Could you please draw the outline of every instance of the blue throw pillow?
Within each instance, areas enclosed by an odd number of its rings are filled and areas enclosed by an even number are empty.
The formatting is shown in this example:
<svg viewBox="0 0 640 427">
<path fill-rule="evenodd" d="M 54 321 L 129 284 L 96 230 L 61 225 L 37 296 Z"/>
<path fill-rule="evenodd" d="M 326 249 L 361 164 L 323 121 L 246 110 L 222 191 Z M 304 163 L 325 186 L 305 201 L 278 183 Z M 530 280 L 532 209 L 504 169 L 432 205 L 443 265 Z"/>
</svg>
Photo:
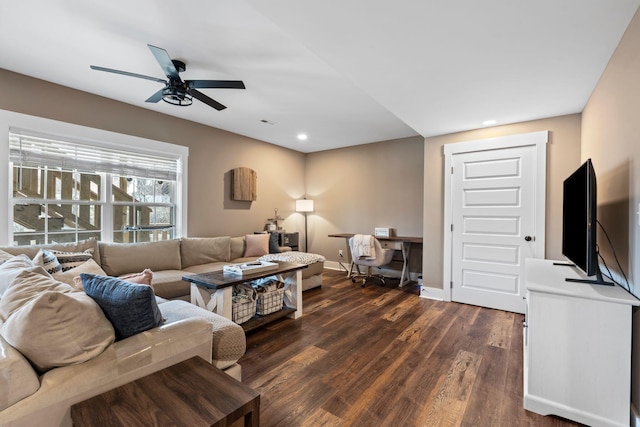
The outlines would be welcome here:
<svg viewBox="0 0 640 427">
<path fill-rule="evenodd" d="M 116 334 L 117 341 L 161 325 L 163 321 L 161 313 L 156 302 L 153 289 L 149 286 L 127 282 L 118 278 L 82 273 L 80 277 L 86 294 L 95 300 L 113 326 Z"/>
<path fill-rule="evenodd" d="M 270 232 L 269 247 L 269 253 L 280 253 L 279 238 L 279 233 Z"/>
</svg>

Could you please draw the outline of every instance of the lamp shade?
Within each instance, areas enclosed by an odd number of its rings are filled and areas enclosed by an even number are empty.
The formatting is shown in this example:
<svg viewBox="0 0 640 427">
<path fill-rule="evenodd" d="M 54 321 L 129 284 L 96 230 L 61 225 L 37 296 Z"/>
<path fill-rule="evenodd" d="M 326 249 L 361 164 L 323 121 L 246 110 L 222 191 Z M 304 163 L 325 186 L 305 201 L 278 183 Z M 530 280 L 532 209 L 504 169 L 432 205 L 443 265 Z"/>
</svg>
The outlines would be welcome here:
<svg viewBox="0 0 640 427">
<path fill-rule="evenodd" d="M 299 212 L 313 212 L 314 208 L 314 204 L 313 200 L 306 199 L 302 199 L 300 200 L 296 200 L 296 211 Z"/>
</svg>

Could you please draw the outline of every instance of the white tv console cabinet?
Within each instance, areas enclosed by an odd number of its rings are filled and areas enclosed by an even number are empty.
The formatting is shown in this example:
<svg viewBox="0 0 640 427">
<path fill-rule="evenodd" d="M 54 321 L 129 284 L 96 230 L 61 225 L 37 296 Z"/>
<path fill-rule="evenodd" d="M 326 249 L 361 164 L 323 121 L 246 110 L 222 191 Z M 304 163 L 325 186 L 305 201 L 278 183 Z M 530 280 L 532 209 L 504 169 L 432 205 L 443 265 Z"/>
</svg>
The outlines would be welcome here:
<svg viewBox="0 0 640 427">
<path fill-rule="evenodd" d="M 527 259 L 525 271 L 526 289 L 526 308 L 523 333 L 524 349 L 524 408 L 543 415 L 556 415 L 592 426 L 629 426 L 630 416 L 631 346 L 632 307 L 640 305 L 640 301 L 620 287 L 566 282 L 564 278 L 584 278 L 576 267 L 555 265 L 552 260 Z"/>
</svg>

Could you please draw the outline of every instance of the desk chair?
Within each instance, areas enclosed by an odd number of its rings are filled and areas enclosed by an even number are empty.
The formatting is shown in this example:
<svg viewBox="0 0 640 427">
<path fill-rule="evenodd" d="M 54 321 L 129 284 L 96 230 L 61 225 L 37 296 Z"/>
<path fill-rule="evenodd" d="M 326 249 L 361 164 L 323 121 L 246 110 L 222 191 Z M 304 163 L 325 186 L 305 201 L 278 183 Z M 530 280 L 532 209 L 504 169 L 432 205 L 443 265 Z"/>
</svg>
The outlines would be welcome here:
<svg viewBox="0 0 640 427">
<path fill-rule="evenodd" d="M 351 262 L 349 274 L 349 278 L 355 283 L 358 277 L 362 279 L 362 287 L 364 287 L 368 278 L 372 277 L 376 277 L 381 281 L 383 286 L 385 285 L 385 279 L 383 275 L 371 275 L 371 267 L 380 267 L 390 263 L 394 254 L 394 249 L 384 249 L 378 240 L 371 235 L 355 235 L 349 239 L 349 247 L 351 255 Z M 366 267 L 366 274 L 361 273 L 360 266 Z M 357 272 L 358 273 L 354 273 L 354 266 Z M 368 249 L 372 250 L 370 253 Z"/>
</svg>

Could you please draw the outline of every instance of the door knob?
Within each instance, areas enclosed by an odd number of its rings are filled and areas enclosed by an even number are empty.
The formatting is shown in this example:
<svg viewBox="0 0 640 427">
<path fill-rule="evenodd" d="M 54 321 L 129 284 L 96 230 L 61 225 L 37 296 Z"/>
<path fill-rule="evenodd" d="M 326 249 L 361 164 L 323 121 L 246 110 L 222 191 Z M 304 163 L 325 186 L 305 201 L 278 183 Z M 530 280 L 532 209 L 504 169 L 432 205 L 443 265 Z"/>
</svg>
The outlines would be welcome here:
<svg viewBox="0 0 640 427">
<path fill-rule="evenodd" d="M 525 239 L 525 241 L 529 242 L 535 239 L 531 236 L 526 235 L 524 239 Z"/>
</svg>

